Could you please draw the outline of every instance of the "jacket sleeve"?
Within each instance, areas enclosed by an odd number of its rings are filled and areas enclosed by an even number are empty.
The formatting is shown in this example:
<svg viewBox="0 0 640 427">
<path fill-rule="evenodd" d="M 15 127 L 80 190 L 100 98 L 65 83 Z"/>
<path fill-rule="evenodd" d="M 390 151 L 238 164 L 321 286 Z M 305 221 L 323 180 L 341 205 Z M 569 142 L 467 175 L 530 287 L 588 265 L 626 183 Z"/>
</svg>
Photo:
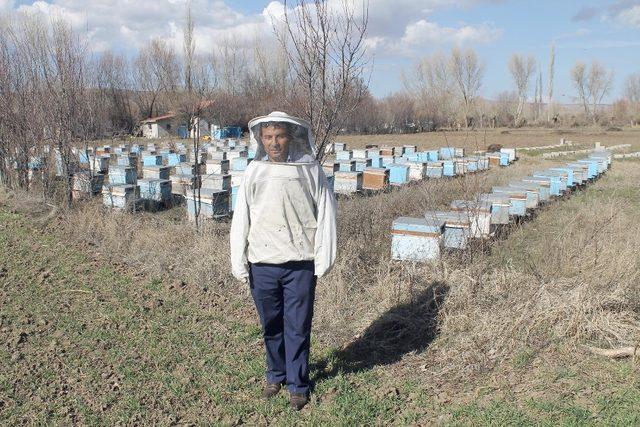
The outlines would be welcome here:
<svg viewBox="0 0 640 427">
<path fill-rule="evenodd" d="M 230 231 L 230 250 L 232 273 L 238 280 L 244 280 L 249 277 L 249 273 L 247 255 L 248 237 L 250 226 L 250 219 L 249 208 L 247 200 L 245 179 L 238 188 L 237 198 Z"/>
<path fill-rule="evenodd" d="M 329 187 L 327 179 L 322 168 L 318 165 L 319 173 L 318 186 L 316 206 L 317 206 L 317 227 L 315 237 L 314 259 L 316 276 L 321 277 L 325 275 L 330 271 L 334 264 L 336 259 L 337 245 L 336 209 L 336 202 L 334 194 Z"/>
</svg>

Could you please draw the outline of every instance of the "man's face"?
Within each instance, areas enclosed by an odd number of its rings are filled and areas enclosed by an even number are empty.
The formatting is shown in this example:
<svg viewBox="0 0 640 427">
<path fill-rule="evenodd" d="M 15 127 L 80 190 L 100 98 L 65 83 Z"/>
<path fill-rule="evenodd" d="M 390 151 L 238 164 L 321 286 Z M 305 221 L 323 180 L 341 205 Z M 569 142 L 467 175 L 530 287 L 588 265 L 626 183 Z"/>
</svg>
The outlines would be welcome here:
<svg viewBox="0 0 640 427">
<path fill-rule="evenodd" d="M 285 127 L 268 126 L 261 129 L 261 140 L 270 161 L 277 162 L 283 162 L 287 161 L 290 139 Z"/>
</svg>

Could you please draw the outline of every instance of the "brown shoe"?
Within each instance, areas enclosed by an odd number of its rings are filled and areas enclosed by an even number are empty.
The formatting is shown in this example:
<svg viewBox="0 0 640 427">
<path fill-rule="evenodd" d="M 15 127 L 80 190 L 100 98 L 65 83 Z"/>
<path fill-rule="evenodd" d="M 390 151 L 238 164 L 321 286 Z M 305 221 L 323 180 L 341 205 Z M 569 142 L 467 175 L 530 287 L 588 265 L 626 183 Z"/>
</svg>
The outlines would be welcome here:
<svg viewBox="0 0 640 427">
<path fill-rule="evenodd" d="M 264 389 L 262 395 L 262 397 L 268 399 L 273 397 L 278 394 L 281 388 L 281 383 L 277 383 L 273 384 L 268 383 Z"/>
<path fill-rule="evenodd" d="M 305 393 L 297 393 L 291 392 L 290 395 L 290 405 L 294 410 L 299 411 L 308 403 L 309 399 L 308 400 L 308 395 Z"/>
</svg>

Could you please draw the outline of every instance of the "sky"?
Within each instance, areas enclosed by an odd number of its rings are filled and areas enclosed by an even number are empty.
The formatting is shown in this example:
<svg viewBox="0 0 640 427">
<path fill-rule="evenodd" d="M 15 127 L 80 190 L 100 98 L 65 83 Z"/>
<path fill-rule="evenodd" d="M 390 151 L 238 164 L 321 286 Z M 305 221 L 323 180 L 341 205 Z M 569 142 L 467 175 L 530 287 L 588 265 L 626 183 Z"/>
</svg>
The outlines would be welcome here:
<svg viewBox="0 0 640 427">
<path fill-rule="evenodd" d="M 440 51 L 447 53 L 454 46 L 473 48 L 485 65 L 485 76 L 481 90 L 482 96 L 493 100 L 501 91 L 514 90 L 507 63 L 513 53 L 535 56 L 546 83 L 550 45 L 556 44 L 555 100 L 561 103 L 575 102 L 575 91 L 570 80 L 570 70 L 577 61 L 589 62 L 596 60 L 615 72 L 613 91 L 606 101 L 610 102 L 622 96 L 625 78 L 632 73 L 640 73 L 640 0 L 601 0 L 597 1 L 549 0 L 369 0 L 369 30 L 367 36 L 368 53 L 371 57 L 370 88 L 375 96 L 382 97 L 402 89 L 401 71 L 409 71 L 413 63 L 421 57 Z M 44 14 L 53 17 L 64 17 L 88 38 L 91 48 L 97 53 L 109 49 L 133 55 L 138 48 L 155 36 L 164 39 L 180 48 L 186 0 L 0 0 L 0 15 L 15 12 Z M 263 43 L 274 43 L 272 21 L 282 14 L 284 4 L 278 1 L 220 0 L 192 0 L 196 26 L 195 33 L 197 50 L 209 53 L 225 40 L 232 40 L 239 46 L 250 46 L 257 38 Z"/>
</svg>

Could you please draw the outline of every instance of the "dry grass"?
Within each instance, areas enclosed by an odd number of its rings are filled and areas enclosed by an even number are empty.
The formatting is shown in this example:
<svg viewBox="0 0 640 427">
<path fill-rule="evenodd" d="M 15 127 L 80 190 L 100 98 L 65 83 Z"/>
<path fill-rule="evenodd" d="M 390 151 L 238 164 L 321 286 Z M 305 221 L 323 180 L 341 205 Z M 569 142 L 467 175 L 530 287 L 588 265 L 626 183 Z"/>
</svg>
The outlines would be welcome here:
<svg viewBox="0 0 640 427">
<path fill-rule="evenodd" d="M 315 325 L 316 338 L 324 345 L 344 348 L 344 360 L 369 353 L 376 364 L 389 364 L 405 358 L 402 368 L 410 376 L 419 367 L 430 372 L 424 379 L 463 377 L 489 371 L 498 365 L 509 363 L 525 350 L 535 353 L 560 342 L 573 348 L 582 342 L 614 347 L 640 341 L 640 252 L 640 232 L 636 225 L 640 195 L 637 184 L 640 174 L 637 162 L 617 162 L 609 175 L 590 188 L 544 209 L 533 222 L 514 227 L 508 238 L 462 254 L 448 254 L 436 265 L 401 264 L 390 260 L 390 223 L 399 216 L 420 216 L 428 209 L 446 208 L 453 199 L 466 198 L 536 170 L 565 160 L 524 159 L 511 167 L 455 179 L 432 180 L 374 196 L 341 199 L 339 203 L 339 255 L 336 267 L 318 286 Z M 59 215 L 58 223 L 72 239 L 86 243 L 109 259 L 126 263 L 148 276 L 168 277 L 230 296 L 247 290 L 233 279 L 229 270 L 228 223 L 209 223 L 200 234 L 185 222 L 181 208 L 158 214 L 132 214 L 106 212 L 96 200 Z M 496 134 L 492 141 L 510 146 L 554 143 L 560 136 L 546 133 L 544 138 L 535 137 L 537 131 L 513 131 L 508 135 Z M 404 136 L 393 143 L 415 143 L 420 138 L 428 138 L 432 147 L 442 145 L 435 135 Z M 611 145 L 633 140 L 636 133 L 625 133 Z M 572 138 L 604 140 L 608 136 L 581 134 Z M 449 144 L 460 146 L 459 141 L 449 137 Z M 370 137 L 358 137 L 362 143 L 372 141 Z M 247 310 L 252 310 L 248 299 L 243 300 Z"/>
</svg>

